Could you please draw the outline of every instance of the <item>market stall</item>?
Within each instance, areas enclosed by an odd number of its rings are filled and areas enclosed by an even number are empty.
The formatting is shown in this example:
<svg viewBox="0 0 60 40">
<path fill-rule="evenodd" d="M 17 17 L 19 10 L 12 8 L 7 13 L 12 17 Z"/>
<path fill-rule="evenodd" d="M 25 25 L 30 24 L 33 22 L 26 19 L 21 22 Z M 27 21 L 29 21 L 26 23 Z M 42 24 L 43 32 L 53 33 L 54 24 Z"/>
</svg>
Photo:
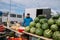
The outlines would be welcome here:
<svg viewBox="0 0 60 40">
<path fill-rule="evenodd" d="M 35 40 L 60 40 L 60 15 L 57 16 L 52 16 L 51 18 L 47 19 L 46 16 L 43 15 L 40 15 L 34 19 L 34 21 L 31 22 L 30 25 L 26 27 L 23 27 L 18 24 L 14 24 L 12 26 L 9 26 L 9 25 L 8 26 L 4 26 L 4 28 L 8 29 L 9 30 L 13 32 L 14 32 L 19 35 L 20 38 L 21 37 L 23 39 L 22 36 L 27 37 L 29 39 L 26 39 L 26 40 L 34 40 L 33 37 L 37 38 L 37 39 L 35 39 Z M 28 36 L 24 36 L 24 35 L 28 35 Z M 9 26 L 9 27 L 8 26 Z M 29 37 L 29 38 L 28 37 Z M 32 38 L 31 38 L 32 37 Z M 40 39 L 39 39 L 40 38 Z M 25 40 L 25 39 L 24 40 Z"/>
</svg>

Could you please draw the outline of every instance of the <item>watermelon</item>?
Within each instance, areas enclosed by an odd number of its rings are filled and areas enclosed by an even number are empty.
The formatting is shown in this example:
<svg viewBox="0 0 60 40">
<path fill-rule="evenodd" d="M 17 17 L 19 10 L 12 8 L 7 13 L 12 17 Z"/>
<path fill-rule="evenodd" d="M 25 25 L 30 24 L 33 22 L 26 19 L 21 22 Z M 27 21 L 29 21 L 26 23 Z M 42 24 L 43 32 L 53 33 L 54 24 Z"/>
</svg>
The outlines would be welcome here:
<svg viewBox="0 0 60 40">
<path fill-rule="evenodd" d="M 30 33 L 35 33 L 36 29 L 37 28 L 33 27 L 30 29 Z"/>
<path fill-rule="evenodd" d="M 60 40 L 60 32 L 59 31 L 55 31 L 53 34 L 53 39 L 56 40 Z"/>
<path fill-rule="evenodd" d="M 53 19 L 49 19 L 48 22 L 49 26 L 50 25 L 54 24 L 55 21 Z"/>
<path fill-rule="evenodd" d="M 58 19 L 59 18 L 58 14 L 57 16 L 52 16 L 52 19 Z"/>
<path fill-rule="evenodd" d="M 33 27 L 37 24 L 35 22 L 31 22 L 30 25 L 30 27 Z"/>
<path fill-rule="evenodd" d="M 60 20 L 60 17 L 59 18 Z"/>
<path fill-rule="evenodd" d="M 35 23 L 39 22 L 39 18 L 37 16 L 34 20 Z"/>
<path fill-rule="evenodd" d="M 38 18 L 41 19 L 46 18 L 46 16 L 42 15 L 38 15 Z"/>
<path fill-rule="evenodd" d="M 50 29 L 51 27 L 51 30 L 56 31 L 58 30 L 58 26 L 56 24 L 52 24 L 54 25 L 51 25 Z"/>
<path fill-rule="evenodd" d="M 44 31 L 44 36 L 48 38 L 50 38 L 52 35 L 52 31 L 48 29 Z"/>
<path fill-rule="evenodd" d="M 56 22 L 57 25 L 60 26 L 60 20 L 59 18 Z"/>
<path fill-rule="evenodd" d="M 47 23 L 43 23 L 45 24 L 42 24 L 42 29 L 44 29 L 44 30 L 49 28 L 48 24 Z"/>
<path fill-rule="evenodd" d="M 37 28 L 40 28 L 41 26 L 40 22 L 39 24 L 38 22 L 36 25 Z"/>
<path fill-rule="evenodd" d="M 38 35 L 42 35 L 43 34 L 43 30 L 39 28 L 37 29 L 36 30 L 36 34 Z"/>
<path fill-rule="evenodd" d="M 28 25 L 26 28 L 25 26 L 25 31 L 28 32 L 30 31 L 30 27 Z"/>
<path fill-rule="evenodd" d="M 47 19 L 40 19 L 40 23 L 43 24 L 43 23 L 47 23 Z"/>
</svg>

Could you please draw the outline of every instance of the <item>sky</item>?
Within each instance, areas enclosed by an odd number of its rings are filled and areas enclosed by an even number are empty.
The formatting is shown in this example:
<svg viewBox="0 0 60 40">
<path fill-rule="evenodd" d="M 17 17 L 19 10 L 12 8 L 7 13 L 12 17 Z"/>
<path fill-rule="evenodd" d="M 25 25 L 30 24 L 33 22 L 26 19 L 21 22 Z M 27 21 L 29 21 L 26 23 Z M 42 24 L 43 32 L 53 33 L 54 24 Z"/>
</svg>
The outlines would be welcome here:
<svg viewBox="0 0 60 40">
<path fill-rule="evenodd" d="M 14 13 L 23 14 L 24 13 L 26 8 L 36 8 L 43 7 L 47 7 L 51 8 L 56 11 L 60 12 L 60 0 L 0 0 L 0 11 L 10 11 L 10 12 Z M 11 11 L 10 10 L 11 7 Z M 10 5 L 11 3 L 11 6 Z"/>
</svg>

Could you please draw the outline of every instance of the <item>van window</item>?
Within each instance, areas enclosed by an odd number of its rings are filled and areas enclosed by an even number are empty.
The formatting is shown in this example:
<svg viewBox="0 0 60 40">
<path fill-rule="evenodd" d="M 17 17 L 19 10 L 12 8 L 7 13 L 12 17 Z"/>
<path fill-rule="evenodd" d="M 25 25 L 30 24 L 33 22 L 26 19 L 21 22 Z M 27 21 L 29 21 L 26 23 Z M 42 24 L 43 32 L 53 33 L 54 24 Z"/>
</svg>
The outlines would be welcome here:
<svg viewBox="0 0 60 40">
<path fill-rule="evenodd" d="M 22 15 L 17 15 L 17 18 L 22 18 Z"/>
<path fill-rule="evenodd" d="M 10 14 L 10 17 L 16 17 L 16 14 Z"/>
</svg>

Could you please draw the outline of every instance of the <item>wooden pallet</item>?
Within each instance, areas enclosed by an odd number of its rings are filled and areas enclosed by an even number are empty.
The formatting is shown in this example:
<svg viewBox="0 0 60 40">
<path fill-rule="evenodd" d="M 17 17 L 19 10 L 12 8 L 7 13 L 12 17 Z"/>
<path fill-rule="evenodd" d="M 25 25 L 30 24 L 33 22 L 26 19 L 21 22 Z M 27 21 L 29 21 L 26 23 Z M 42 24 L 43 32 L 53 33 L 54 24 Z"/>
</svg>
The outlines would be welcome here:
<svg viewBox="0 0 60 40">
<path fill-rule="evenodd" d="M 45 40 L 54 40 L 49 38 L 48 38 L 41 36 L 40 36 L 33 34 L 29 33 L 24 31 L 23 33 L 24 33 L 31 36 L 38 37 Z"/>
</svg>

